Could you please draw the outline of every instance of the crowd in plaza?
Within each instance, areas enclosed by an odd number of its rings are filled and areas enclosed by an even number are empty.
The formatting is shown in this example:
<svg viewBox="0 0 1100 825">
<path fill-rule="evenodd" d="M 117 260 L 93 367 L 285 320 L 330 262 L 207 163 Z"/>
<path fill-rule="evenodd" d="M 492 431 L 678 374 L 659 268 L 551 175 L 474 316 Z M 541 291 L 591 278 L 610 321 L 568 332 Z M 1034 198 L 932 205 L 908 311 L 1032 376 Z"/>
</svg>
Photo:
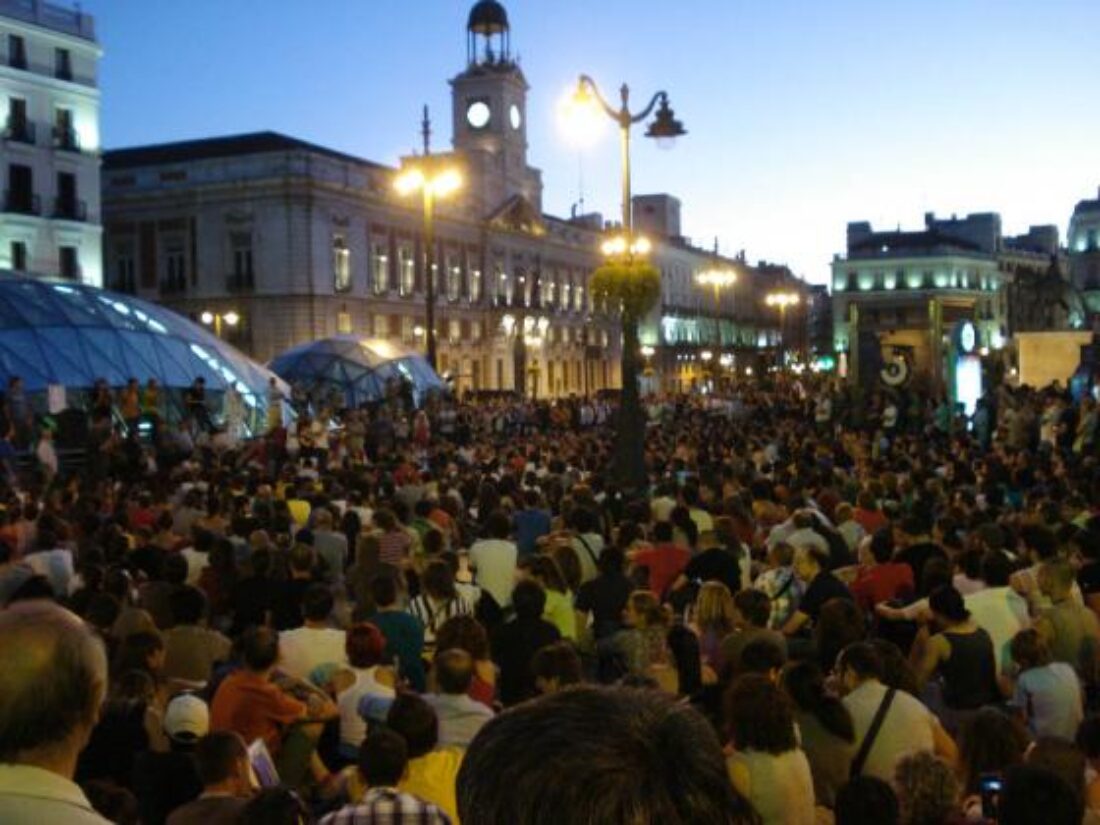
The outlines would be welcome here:
<svg viewBox="0 0 1100 825">
<path fill-rule="evenodd" d="M 417 411 L 401 393 L 363 410 L 302 409 L 289 427 L 274 413 L 260 438 L 227 437 L 202 392 L 188 394 L 182 422 L 170 424 L 133 384 L 118 395 L 103 387 L 90 407 L 88 452 L 81 467 L 60 466 L 18 383 L 0 406 L 0 455 L 6 471 L 0 498 L 0 818 L 1 822 L 240 823 L 729 823 L 733 825 L 930 825 L 1100 822 L 1100 475 L 1096 402 L 1060 389 L 992 389 L 969 419 L 946 401 L 901 388 L 865 396 L 831 378 L 763 376 L 722 393 L 648 397 L 645 490 L 625 490 L 614 479 L 616 399 L 432 401 Z"/>
</svg>

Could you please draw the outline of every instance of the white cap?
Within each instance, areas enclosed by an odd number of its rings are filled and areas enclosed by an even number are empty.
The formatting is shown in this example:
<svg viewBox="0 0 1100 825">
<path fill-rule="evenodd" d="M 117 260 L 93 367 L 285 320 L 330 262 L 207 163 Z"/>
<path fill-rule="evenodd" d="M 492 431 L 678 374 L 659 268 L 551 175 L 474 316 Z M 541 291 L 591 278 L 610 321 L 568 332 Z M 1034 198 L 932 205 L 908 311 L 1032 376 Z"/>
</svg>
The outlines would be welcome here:
<svg viewBox="0 0 1100 825">
<path fill-rule="evenodd" d="M 194 741 L 206 735 L 209 730 L 209 709 L 203 700 L 193 694 L 180 694 L 169 702 L 164 715 L 163 726 L 167 736 L 179 741 Z"/>
</svg>

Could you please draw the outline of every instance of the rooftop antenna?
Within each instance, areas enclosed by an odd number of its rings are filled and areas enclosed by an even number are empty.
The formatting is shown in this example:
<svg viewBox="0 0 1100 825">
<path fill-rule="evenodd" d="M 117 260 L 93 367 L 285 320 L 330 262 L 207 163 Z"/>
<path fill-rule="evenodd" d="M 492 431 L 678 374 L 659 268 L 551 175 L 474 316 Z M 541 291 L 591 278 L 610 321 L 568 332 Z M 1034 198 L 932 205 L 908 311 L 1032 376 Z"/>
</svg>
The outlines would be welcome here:
<svg viewBox="0 0 1100 825">
<path fill-rule="evenodd" d="M 429 108 L 427 104 L 423 105 L 423 116 L 421 124 L 421 131 L 423 143 L 423 152 L 426 157 L 430 152 L 431 124 L 429 114 Z"/>
</svg>

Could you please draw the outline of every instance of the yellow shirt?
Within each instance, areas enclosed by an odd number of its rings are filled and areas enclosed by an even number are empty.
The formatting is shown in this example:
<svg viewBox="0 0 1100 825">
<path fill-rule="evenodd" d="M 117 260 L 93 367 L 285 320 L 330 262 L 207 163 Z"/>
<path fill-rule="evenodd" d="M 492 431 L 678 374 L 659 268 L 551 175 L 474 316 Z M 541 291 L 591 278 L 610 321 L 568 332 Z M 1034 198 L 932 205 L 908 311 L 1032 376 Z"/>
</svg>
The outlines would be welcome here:
<svg viewBox="0 0 1100 825">
<path fill-rule="evenodd" d="M 543 618 L 557 627 L 563 638 L 573 640 L 577 639 L 576 624 L 576 616 L 573 605 L 571 594 L 564 594 L 547 588 L 546 593 L 546 601 Z"/>
<path fill-rule="evenodd" d="M 459 823 L 456 796 L 456 779 L 465 752 L 456 748 L 447 747 L 434 750 L 422 756 L 409 761 L 406 777 L 398 786 L 399 790 L 416 796 L 425 801 L 435 804 L 448 814 L 453 823 Z"/>
</svg>

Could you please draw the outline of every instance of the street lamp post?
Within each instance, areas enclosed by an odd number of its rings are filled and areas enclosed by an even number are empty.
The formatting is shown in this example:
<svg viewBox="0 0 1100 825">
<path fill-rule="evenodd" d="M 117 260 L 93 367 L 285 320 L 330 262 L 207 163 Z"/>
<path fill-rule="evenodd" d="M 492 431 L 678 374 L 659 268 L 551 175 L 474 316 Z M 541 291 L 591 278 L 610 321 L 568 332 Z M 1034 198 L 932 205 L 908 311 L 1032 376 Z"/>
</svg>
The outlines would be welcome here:
<svg viewBox="0 0 1100 825">
<path fill-rule="evenodd" d="M 718 348 L 722 348 L 721 329 L 722 312 L 721 299 L 721 292 L 725 289 L 733 287 L 738 282 L 738 273 L 731 269 L 715 269 L 698 272 L 693 279 L 697 285 L 712 288 L 715 302 L 715 329 L 716 333 L 715 344 Z"/>
<path fill-rule="evenodd" d="M 780 314 L 779 347 L 779 365 L 781 370 L 785 365 L 785 317 L 787 309 L 798 304 L 801 300 L 797 292 L 776 291 L 768 294 L 765 299 L 766 303 L 769 307 L 777 307 Z"/>
<path fill-rule="evenodd" d="M 589 109 L 599 108 L 620 127 L 620 144 L 622 215 L 622 235 L 604 242 L 602 249 L 605 256 L 624 265 L 628 270 L 645 263 L 651 248 L 649 241 L 633 234 L 630 147 L 630 133 L 633 126 L 647 119 L 656 110 L 656 114 L 644 134 L 664 143 L 686 134 L 683 124 L 676 119 L 664 91 L 658 91 L 641 111 L 631 112 L 628 86 L 624 83 L 620 88 L 620 104 L 618 109 L 607 101 L 592 78 L 581 74 L 573 99 L 575 106 Z M 638 329 L 640 314 L 623 300 L 621 313 L 623 340 L 621 359 L 622 386 L 614 467 L 615 474 L 625 489 L 634 490 L 643 488 L 647 481 L 644 456 L 645 425 L 640 404 L 638 381 L 639 344 Z"/>
<path fill-rule="evenodd" d="M 429 137 L 430 131 L 426 106 L 423 126 L 424 154 L 402 158 L 400 170 L 394 181 L 395 190 L 402 196 L 408 196 L 419 191 L 422 195 L 423 209 L 423 231 L 425 248 L 426 308 L 426 358 L 433 371 L 437 366 L 437 335 L 435 313 L 434 240 L 434 209 L 436 200 L 445 198 L 457 191 L 463 185 L 455 156 L 449 153 L 431 154 L 429 150 Z"/>
<path fill-rule="evenodd" d="M 208 311 L 201 312 L 200 319 L 204 325 L 213 327 L 213 330 L 216 337 L 221 338 L 222 334 L 223 323 L 230 327 L 236 327 L 240 320 L 239 314 L 234 311 L 229 311 L 224 313 Z"/>
</svg>

